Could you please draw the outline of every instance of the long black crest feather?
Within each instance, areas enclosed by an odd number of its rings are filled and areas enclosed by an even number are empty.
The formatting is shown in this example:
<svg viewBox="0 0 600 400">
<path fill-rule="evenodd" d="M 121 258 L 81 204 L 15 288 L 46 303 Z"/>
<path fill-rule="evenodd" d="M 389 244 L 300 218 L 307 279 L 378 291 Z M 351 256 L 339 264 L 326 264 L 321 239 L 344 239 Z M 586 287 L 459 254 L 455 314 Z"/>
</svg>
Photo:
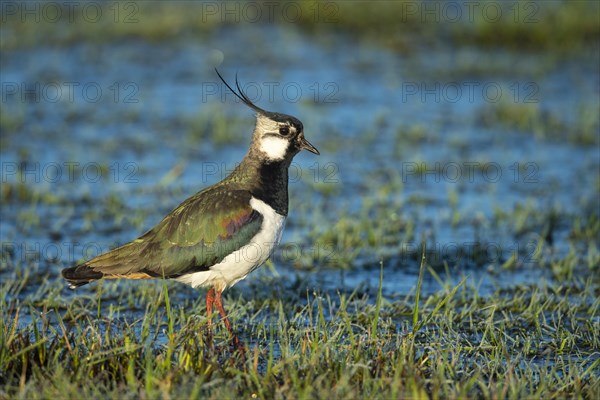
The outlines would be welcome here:
<svg viewBox="0 0 600 400">
<path fill-rule="evenodd" d="M 230 91 L 236 95 L 242 102 L 252 109 L 258 113 L 262 114 L 266 114 L 267 112 L 261 108 L 255 105 L 246 95 L 241 88 L 238 81 L 237 74 L 236 72 L 235 81 L 237 92 L 229 85 L 221 75 L 215 67 L 215 71 L 221 80 L 227 87 Z"/>
</svg>

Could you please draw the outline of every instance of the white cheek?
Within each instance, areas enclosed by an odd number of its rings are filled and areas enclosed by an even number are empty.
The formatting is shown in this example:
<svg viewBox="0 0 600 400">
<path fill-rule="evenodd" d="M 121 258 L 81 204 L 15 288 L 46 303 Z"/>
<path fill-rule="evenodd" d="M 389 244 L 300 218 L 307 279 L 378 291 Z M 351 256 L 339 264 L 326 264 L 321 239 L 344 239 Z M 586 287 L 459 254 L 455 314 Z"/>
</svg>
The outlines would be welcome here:
<svg viewBox="0 0 600 400">
<path fill-rule="evenodd" d="M 281 160 L 285 157 L 289 144 L 289 143 L 286 139 L 274 137 L 266 137 L 261 141 L 260 148 L 262 152 L 266 154 L 269 159 L 274 160 Z"/>
</svg>

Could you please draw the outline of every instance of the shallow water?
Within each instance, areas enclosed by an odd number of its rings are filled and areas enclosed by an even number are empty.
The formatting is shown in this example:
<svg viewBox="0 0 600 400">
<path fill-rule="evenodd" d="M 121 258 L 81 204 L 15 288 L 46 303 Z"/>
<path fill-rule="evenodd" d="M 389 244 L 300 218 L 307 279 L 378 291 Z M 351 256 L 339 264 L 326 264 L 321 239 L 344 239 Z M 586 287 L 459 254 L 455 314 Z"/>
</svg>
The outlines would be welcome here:
<svg viewBox="0 0 600 400">
<path fill-rule="evenodd" d="M 204 42 L 150 43 L 135 41 L 11 51 L 2 61 L 2 84 L 16 94 L 4 94 L 3 105 L 9 115 L 21 115 L 21 127 L 2 131 L 2 183 L 23 184 L 36 191 L 53 195 L 55 203 L 42 200 L 3 202 L 0 223 L 3 248 L 14 252 L 1 272 L 4 279 L 14 277 L 13 267 L 38 256 L 57 280 L 59 269 L 131 239 L 152 226 L 187 196 L 225 176 L 242 157 L 248 145 L 253 123 L 251 112 L 223 93 L 213 69 L 221 53 L 226 55 L 219 71 L 230 80 L 237 71 L 243 88 L 259 106 L 295 115 L 304 122 L 307 138 L 321 150 L 321 157 L 301 153 L 296 159 L 291 172 L 291 212 L 282 243 L 307 245 L 306 225 L 325 225 L 358 212 L 384 185 L 394 190 L 382 196 L 389 208 L 384 212 L 391 218 L 415 220 L 415 240 L 363 252 L 342 280 L 334 265 L 299 271 L 286 257 L 275 255 L 279 276 L 296 275 L 322 290 L 378 287 L 379 260 L 385 259 L 384 293 L 392 298 L 413 292 L 419 264 L 400 255 L 401 246 L 417 251 L 423 238 L 448 261 L 451 280 L 456 283 L 466 274 L 483 294 L 515 284 L 529 284 L 552 278 L 524 261 L 524 267 L 498 273 L 497 268 L 515 250 L 526 253 L 542 232 L 535 229 L 518 235 L 501 223 L 491 224 L 498 210 L 511 214 L 516 204 L 528 204 L 543 213 L 558 209 L 563 216 L 574 217 L 597 205 L 600 158 L 597 145 L 581 145 L 565 139 L 545 139 L 511 128 L 481 123 L 487 108 L 506 102 L 525 106 L 533 104 L 555 115 L 568 126 L 576 123 L 580 108 L 600 106 L 596 54 L 573 60 L 557 61 L 543 54 L 530 55 L 486 51 L 418 48 L 404 56 L 333 34 L 316 43 L 300 32 L 256 25 L 249 34 L 236 29 L 220 31 Z M 480 240 L 498 255 L 475 266 L 472 260 L 457 260 L 452 251 Z M 570 223 L 559 223 L 554 232 L 554 253 L 567 253 Z M 475 65 L 478 59 L 499 64 L 489 75 L 472 73 L 466 59 Z M 230 136 L 214 137 L 215 115 L 230 118 Z M 268 41 L 278 52 L 246 52 L 257 41 Z M 104 212 L 110 193 L 123 204 L 114 206 L 121 216 Z M 432 293 L 440 286 L 429 276 L 422 289 Z M 28 163 L 23 177 L 14 171 L 22 161 Z M 321 210 L 319 220 L 310 211 L 315 206 Z M 333 191 L 316 192 L 314 183 Z M 452 225 L 453 214 L 461 215 L 460 223 Z M 458 202 L 451 207 L 449 199 L 455 193 Z"/>
</svg>

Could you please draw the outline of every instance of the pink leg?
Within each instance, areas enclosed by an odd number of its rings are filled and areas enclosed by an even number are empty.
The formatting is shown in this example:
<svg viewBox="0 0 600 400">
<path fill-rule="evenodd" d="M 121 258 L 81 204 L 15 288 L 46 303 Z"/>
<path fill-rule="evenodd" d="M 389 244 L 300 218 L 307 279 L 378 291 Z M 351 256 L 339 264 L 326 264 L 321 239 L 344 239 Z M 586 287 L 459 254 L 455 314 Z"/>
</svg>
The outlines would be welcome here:
<svg viewBox="0 0 600 400">
<path fill-rule="evenodd" d="M 206 298 L 207 315 L 208 319 L 208 326 L 210 327 L 212 323 L 212 312 L 213 304 L 215 301 L 215 292 L 214 288 L 211 288 L 207 291 Z"/>
<path fill-rule="evenodd" d="M 214 299 L 214 303 L 222 318 L 225 325 L 227 329 L 231 335 L 236 349 L 242 353 L 245 351 L 245 347 L 239 340 L 232 328 L 232 326 L 227 316 L 227 314 L 223 306 L 222 299 L 222 291 L 217 291 Z"/>
<path fill-rule="evenodd" d="M 208 317 L 207 327 L 208 327 L 206 334 L 206 343 L 210 349 L 212 346 L 212 316 L 213 306 L 215 299 L 215 292 L 213 288 L 212 288 L 207 291 L 206 298 L 207 317 Z"/>
</svg>

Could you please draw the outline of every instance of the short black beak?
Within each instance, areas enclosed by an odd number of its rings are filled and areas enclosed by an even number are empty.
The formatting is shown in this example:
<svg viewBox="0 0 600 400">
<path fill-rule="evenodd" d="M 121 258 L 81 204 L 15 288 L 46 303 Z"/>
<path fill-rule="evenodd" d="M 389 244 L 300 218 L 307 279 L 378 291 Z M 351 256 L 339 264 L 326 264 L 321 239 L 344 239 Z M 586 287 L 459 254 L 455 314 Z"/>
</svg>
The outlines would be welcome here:
<svg viewBox="0 0 600 400">
<path fill-rule="evenodd" d="M 300 147 L 301 149 L 305 149 L 317 155 L 320 155 L 320 152 L 310 143 L 302 136 L 300 139 Z"/>
</svg>

